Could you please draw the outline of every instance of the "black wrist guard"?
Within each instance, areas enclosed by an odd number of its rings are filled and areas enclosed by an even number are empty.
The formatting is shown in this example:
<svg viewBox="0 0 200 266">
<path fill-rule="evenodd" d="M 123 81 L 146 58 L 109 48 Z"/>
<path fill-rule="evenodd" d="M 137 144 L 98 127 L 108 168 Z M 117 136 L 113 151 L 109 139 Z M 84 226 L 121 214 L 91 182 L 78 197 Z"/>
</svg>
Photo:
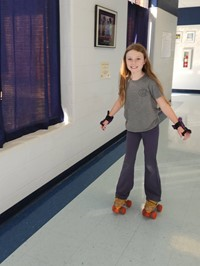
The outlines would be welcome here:
<svg viewBox="0 0 200 266">
<path fill-rule="evenodd" d="M 104 120 L 103 120 L 99 123 L 103 126 L 105 121 L 108 121 L 108 123 L 112 122 L 112 121 L 114 117 L 113 116 L 109 116 L 109 111 L 107 111 L 107 114 Z"/>
<path fill-rule="evenodd" d="M 172 125 L 173 128 L 177 130 L 179 126 L 183 128 L 184 132 L 183 130 L 182 134 L 184 137 L 185 133 L 187 133 L 191 134 L 193 132 L 185 126 L 183 122 L 181 116 L 180 118 L 179 116 L 178 121 L 175 125 Z"/>
</svg>

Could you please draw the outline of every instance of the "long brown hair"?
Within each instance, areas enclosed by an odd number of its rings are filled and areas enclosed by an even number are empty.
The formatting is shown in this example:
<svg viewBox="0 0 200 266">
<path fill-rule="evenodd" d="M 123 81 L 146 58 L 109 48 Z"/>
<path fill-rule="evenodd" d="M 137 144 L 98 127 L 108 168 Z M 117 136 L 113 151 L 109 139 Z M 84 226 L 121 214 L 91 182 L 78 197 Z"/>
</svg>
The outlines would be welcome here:
<svg viewBox="0 0 200 266">
<path fill-rule="evenodd" d="M 147 52 L 144 46 L 138 43 L 134 43 L 130 45 L 129 45 L 126 50 L 124 54 L 122 63 L 120 71 L 119 91 L 119 95 L 121 100 L 122 105 L 124 104 L 125 100 L 126 87 L 126 83 L 127 79 L 129 79 L 131 75 L 131 72 L 128 70 L 126 62 L 126 56 L 129 51 L 134 50 L 142 53 L 144 57 L 145 63 L 142 69 L 143 72 L 153 80 L 155 81 L 159 88 L 166 102 L 168 102 L 164 95 L 164 92 L 163 87 L 161 83 L 153 71 L 152 68 L 150 61 L 148 57 Z"/>
</svg>

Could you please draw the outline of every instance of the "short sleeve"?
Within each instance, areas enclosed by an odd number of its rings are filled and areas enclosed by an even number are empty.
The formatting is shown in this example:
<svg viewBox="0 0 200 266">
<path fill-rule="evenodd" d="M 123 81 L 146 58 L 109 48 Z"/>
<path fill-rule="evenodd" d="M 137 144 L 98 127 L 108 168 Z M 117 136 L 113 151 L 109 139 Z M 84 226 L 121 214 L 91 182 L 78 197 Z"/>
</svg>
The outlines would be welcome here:
<svg viewBox="0 0 200 266">
<path fill-rule="evenodd" d="M 163 96 L 163 95 L 160 90 L 158 86 L 154 80 L 150 80 L 149 87 L 150 92 L 152 96 L 154 99 L 158 99 L 159 97 Z"/>
</svg>

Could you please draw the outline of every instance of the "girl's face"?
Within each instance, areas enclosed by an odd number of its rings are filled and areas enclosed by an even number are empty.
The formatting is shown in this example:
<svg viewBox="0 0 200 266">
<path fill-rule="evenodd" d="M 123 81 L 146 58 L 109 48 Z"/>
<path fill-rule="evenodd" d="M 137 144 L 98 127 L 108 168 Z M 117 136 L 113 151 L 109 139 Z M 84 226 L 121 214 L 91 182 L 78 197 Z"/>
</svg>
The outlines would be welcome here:
<svg viewBox="0 0 200 266">
<path fill-rule="evenodd" d="M 134 50 L 130 50 L 126 55 L 126 64 L 128 69 L 131 73 L 131 75 L 141 75 L 143 66 L 144 66 L 145 62 L 144 56 L 143 53 Z"/>
</svg>

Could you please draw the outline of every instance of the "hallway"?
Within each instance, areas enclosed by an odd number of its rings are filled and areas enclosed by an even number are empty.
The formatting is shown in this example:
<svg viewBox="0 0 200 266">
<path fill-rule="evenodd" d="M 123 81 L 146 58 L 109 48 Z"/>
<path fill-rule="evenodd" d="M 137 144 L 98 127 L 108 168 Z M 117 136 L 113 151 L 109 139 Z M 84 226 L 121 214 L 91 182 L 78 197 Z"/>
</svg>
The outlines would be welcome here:
<svg viewBox="0 0 200 266">
<path fill-rule="evenodd" d="M 77 196 L 64 207 L 62 201 L 67 195 L 66 191 L 73 192 L 79 188 L 78 183 L 68 182 L 67 186 L 59 186 L 55 194 L 50 192 L 36 207 L 26 208 L 26 220 L 14 217 L 5 224 L 0 225 L 0 261 L 3 266 L 103 266 L 127 266 L 131 265 L 138 266 L 200 266 L 200 229 L 199 225 L 200 215 L 199 207 L 200 197 L 199 189 L 200 185 L 200 105 L 200 94 L 172 94 L 172 105 L 177 115 L 182 117 L 187 127 L 192 130 L 191 138 L 185 142 L 180 139 L 176 131 L 172 129 L 170 120 L 166 119 L 160 124 L 160 137 L 158 155 L 158 163 L 161 177 L 163 194 L 162 198 L 163 212 L 158 215 L 156 220 L 147 219 L 141 216 L 142 205 L 145 200 L 143 189 L 143 148 L 141 144 L 137 159 L 135 175 L 135 186 L 130 196 L 133 206 L 127 211 L 126 215 L 116 215 L 111 212 L 116 184 L 122 164 L 123 156 L 119 156 L 114 163 L 106 169 Z M 82 172 L 82 178 L 86 182 L 90 175 L 99 173 L 108 161 L 114 158 L 119 151 L 124 149 L 124 141 L 95 162 L 88 165 Z M 32 214 L 38 221 L 49 216 L 50 208 L 62 207 L 51 219 L 35 232 L 32 226 Z M 34 232 L 30 238 L 24 240 L 25 227 Z M 16 250 L 12 242 L 16 235 L 20 243 Z M 48 209 L 45 205 L 48 197 Z"/>
</svg>

